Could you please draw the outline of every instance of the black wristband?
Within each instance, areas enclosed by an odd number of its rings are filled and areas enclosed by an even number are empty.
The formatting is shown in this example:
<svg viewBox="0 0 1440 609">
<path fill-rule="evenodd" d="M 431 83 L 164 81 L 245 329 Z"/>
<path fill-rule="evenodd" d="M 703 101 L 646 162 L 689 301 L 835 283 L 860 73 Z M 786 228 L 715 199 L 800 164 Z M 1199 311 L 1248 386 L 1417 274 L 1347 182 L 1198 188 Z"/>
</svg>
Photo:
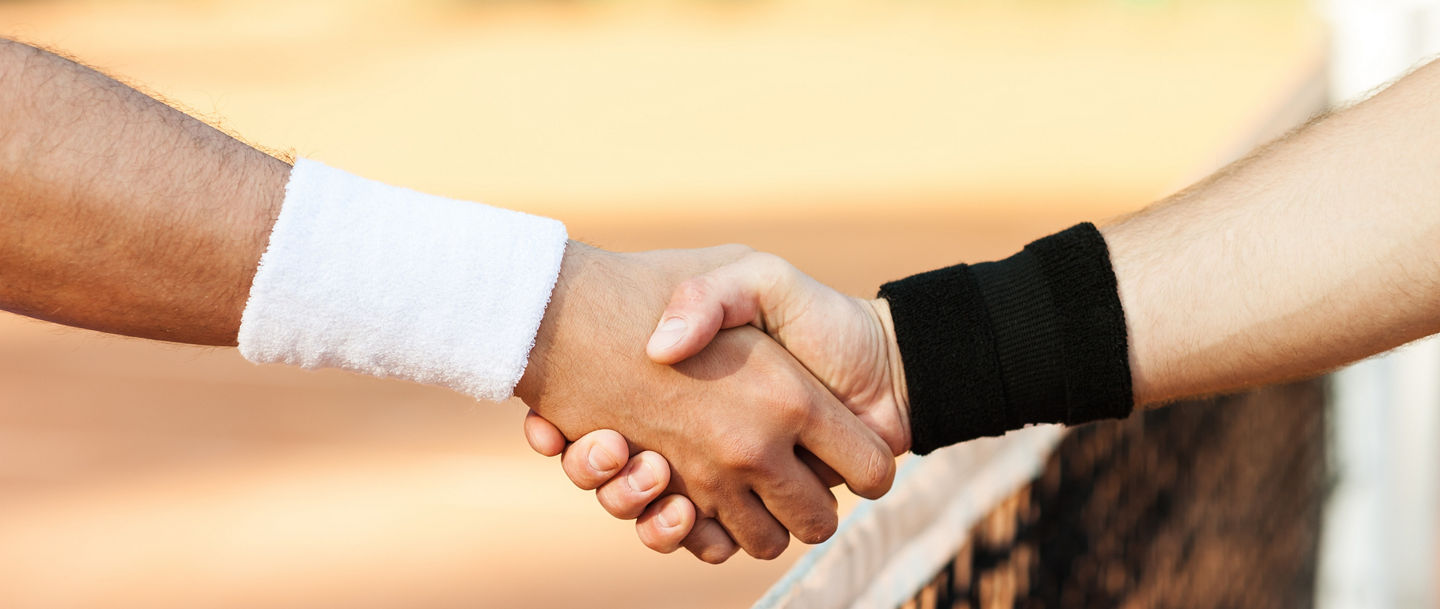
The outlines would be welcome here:
<svg viewBox="0 0 1440 609">
<path fill-rule="evenodd" d="M 1077 423 L 1128 416 L 1133 402 L 1124 316 L 1104 240 L 1094 225 L 1085 223 L 1037 241 L 1007 260 L 939 269 L 883 285 L 879 294 L 889 302 L 908 387 L 913 451 L 920 454 L 977 437 L 998 435 L 1034 423 Z"/>
</svg>

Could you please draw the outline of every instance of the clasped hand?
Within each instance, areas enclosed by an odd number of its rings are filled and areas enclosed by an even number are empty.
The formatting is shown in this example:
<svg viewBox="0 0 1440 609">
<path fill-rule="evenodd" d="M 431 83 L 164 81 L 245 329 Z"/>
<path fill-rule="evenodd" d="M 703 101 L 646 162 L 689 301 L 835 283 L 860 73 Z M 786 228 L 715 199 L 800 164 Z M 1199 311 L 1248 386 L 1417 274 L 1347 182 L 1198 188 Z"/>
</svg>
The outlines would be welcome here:
<svg viewBox="0 0 1440 609">
<path fill-rule="evenodd" d="M 547 457 L 562 454 L 564 472 L 582 489 L 596 489 L 600 504 L 616 518 L 637 519 L 637 532 L 645 546 L 666 553 L 683 546 L 705 562 L 721 563 L 741 548 L 756 558 L 775 558 L 787 547 L 790 535 L 813 544 L 832 536 L 838 524 L 836 501 L 829 488 L 843 483 L 861 497 L 876 498 L 889 490 L 895 472 L 894 457 L 910 447 L 903 374 L 886 303 L 845 296 L 806 276 L 781 259 L 740 246 L 619 254 L 571 243 L 526 372 L 515 392 L 532 408 L 524 424 L 530 446 Z"/>
</svg>

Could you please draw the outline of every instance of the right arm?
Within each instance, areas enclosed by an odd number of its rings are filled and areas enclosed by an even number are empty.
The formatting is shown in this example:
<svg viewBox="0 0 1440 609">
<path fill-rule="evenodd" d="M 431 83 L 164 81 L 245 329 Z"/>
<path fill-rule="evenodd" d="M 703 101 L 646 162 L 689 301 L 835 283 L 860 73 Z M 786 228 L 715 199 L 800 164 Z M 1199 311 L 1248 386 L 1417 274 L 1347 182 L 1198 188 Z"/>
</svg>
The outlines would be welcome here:
<svg viewBox="0 0 1440 609">
<path fill-rule="evenodd" d="M 1112 259 L 1129 330 L 1131 366 L 1136 405 L 1159 405 L 1179 398 L 1216 393 L 1317 374 L 1440 331 L 1440 103 L 1440 63 L 1430 63 L 1364 102 L 1323 118 L 1237 162 L 1181 193 L 1102 228 Z"/>
<path fill-rule="evenodd" d="M 1321 118 L 1172 197 L 1101 227 L 1123 312 L 1133 404 L 1143 407 L 1317 374 L 1440 331 L 1440 103 L 1440 61 L 1425 66 L 1366 101 Z M 886 366 L 860 366 L 857 362 L 897 362 L 896 343 L 924 338 L 894 334 L 889 308 L 876 308 L 880 318 L 842 314 L 796 315 L 843 297 L 774 260 L 751 257 L 682 284 L 662 317 L 686 319 L 683 336 L 651 338 L 650 353 L 658 362 L 680 361 L 704 346 L 718 328 L 750 323 L 763 327 L 785 345 L 799 347 L 795 355 L 834 389 L 860 378 L 892 378 L 897 408 L 911 413 L 904 377 L 927 362 L 907 361 L 886 374 Z M 816 340 L 884 331 L 889 349 L 872 348 L 865 354 L 809 349 Z M 649 544 L 668 533 L 643 521 L 640 536 Z"/>
</svg>

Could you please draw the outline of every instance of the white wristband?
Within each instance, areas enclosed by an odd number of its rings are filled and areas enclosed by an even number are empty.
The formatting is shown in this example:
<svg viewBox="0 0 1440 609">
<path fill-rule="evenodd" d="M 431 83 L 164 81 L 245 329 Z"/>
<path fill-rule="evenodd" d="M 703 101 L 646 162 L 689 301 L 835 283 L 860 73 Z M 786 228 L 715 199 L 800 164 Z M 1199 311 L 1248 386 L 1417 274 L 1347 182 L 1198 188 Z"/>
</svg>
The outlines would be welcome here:
<svg viewBox="0 0 1440 609">
<path fill-rule="evenodd" d="M 238 335 L 240 352 L 253 363 L 287 363 L 308 368 L 337 367 L 373 376 L 398 378 L 444 386 L 481 399 L 497 401 L 509 398 L 521 376 L 560 269 L 567 238 L 565 226 L 557 221 L 475 203 L 441 198 L 364 179 L 300 158 L 292 170 L 282 208 L 256 273 Z"/>
</svg>

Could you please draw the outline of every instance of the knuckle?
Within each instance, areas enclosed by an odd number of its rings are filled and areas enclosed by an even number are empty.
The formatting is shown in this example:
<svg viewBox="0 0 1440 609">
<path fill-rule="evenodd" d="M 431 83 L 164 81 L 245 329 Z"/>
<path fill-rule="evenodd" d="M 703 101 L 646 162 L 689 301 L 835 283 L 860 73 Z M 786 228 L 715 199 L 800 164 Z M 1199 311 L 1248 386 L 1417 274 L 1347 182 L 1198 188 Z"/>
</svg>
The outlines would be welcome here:
<svg viewBox="0 0 1440 609">
<path fill-rule="evenodd" d="M 718 451 L 716 457 L 720 466 L 727 470 L 749 473 L 763 473 L 772 467 L 767 458 L 764 446 L 752 437 L 731 437 Z"/>
<path fill-rule="evenodd" d="M 752 399 L 754 403 L 763 405 L 768 414 L 787 424 L 796 425 L 808 424 L 817 414 L 816 396 L 799 379 L 795 370 L 786 366 L 785 361 L 774 365 L 769 365 L 756 371 L 757 377 L 753 385 Z"/>
<path fill-rule="evenodd" d="M 856 482 L 860 490 L 877 497 L 887 492 L 892 484 L 895 472 L 895 461 L 887 452 L 875 450 L 870 451 L 859 473 L 859 478 Z"/>
<path fill-rule="evenodd" d="M 799 530 L 793 531 L 797 539 L 807 544 L 818 544 L 831 537 L 838 528 L 838 516 L 830 511 L 806 520 Z"/>
<path fill-rule="evenodd" d="M 733 551 L 728 548 L 717 546 L 708 546 L 696 549 L 693 553 L 703 562 L 716 565 L 724 563 L 733 555 Z"/>
<path fill-rule="evenodd" d="M 772 277 L 785 277 L 798 270 L 782 257 L 766 252 L 752 252 L 746 256 L 747 262 L 765 275 Z"/>
<path fill-rule="evenodd" d="M 769 536 L 765 539 L 755 544 L 754 548 L 747 548 L 747 552 L 754 558 L 762 560 L 773 560 L 782 555 L 784 551 L 788 546 L 789 540 L 789 536 L 785 534 L 777 534 Z"/>
<path fill-rule="evenodd" d="M 771 411 L 783 422 L 789 425 L 789 429 L 799 429 L 810 424 L 815 415 L 814 406 L 809 393 L 788 383 L 774 389 L 771 393 L 772 402 L 770 406 Z"/>
<path fill-rule="evenodd" d="M 671 302 L 684 306 L 691 306 L 706 303 L 712 290 L 710 281 L 705 275 L 687 279 L 679 284 L 676 288 Z"/>
<path fill-rule="evenodd" d="M 721 494 L 726 487 L 724 479 L 718 470 L 696 474 L 687 475 L 684 480 L 685 493 L 689 496 L 695 504 L 698 513 L 706 517 L 714 516 L 715 507 L 707 499 Z"/>
</svg>

